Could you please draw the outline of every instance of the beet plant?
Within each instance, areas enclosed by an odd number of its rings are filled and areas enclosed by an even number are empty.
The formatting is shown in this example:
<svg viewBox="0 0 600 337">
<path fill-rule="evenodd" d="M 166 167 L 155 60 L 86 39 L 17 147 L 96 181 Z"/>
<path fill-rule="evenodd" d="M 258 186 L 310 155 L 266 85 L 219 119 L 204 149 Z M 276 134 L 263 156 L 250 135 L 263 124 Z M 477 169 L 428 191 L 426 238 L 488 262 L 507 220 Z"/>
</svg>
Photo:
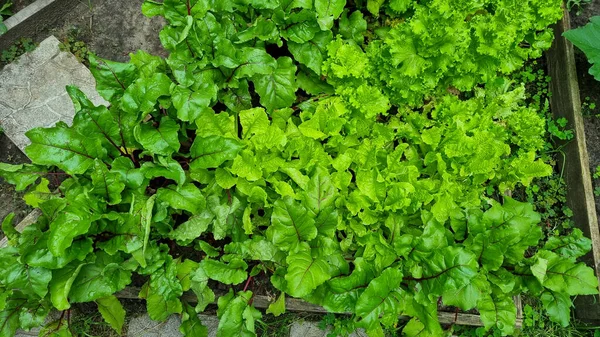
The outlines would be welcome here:
<svg viewBox="0 0 600 337">
<path fill-rule="evenodd" d="M 173 313 L 182 316 L 181 332 L 187 336 L 208 335 L 197 314 L 216 301 L 220 320 L 217 336 L 255 336 L 255 323 L 264 314 L 253 307 L 253 278 L 271 281 L 267 292 L 274 296 L 270 314 L 285 311 L 285 297 L 296 297 L 322 306 L 332 313 L 350 313 L 355 328 L 364 328 L 370 336 L 383 336 L 383 328 L 397 325 L 400 314 L 411 318 L 402 331 L 408 336 L 440 336 L 444 333 L 436 315 L 440 304 L 479 312 L 486 328 L 496 327 L 505 335 L 513 333 L 517 312 L 512 297 L 524 293 L 539 297 L 552 320 L 569 325 L 571 296 L 598 293 L 598 281 L 591 268 L 575 261 L 590 249 L 590 241 L 578 231 L 543 242 L 540 218 L 531 205 L 503 196 L 507 192 L 553 172 L 539 157 L 546 131 L 544 115 L 524 103 L 524 89 L 505 78 L 551 45 L 553 35 L 547 27 L 562 16 L 560 0 L 389 0 L 168 0 L 144 2 L 142 9 L 147 16 L 164 16 L 168 23 L 159 35 L 170 56 L 164 58 L 137 51 L 126 64 L 90 57 L 98 91 L 111 105 L 95 106 L 76 87 L 67 87 L 77 112 L 73 124 L 29 130 L 31 166 L 0 164 L 0 175 L 26 192 L 25 199 L 43 215 L 19 234 L 8 217 L 2 224 L 10 246 L 0 249 L 0 337 L 12 336 L 16 329 L 40 326 L 51 309 L 66 311 L 75 303 L 96 302 L 102 315 L 118 332 L 123 328 L 124 312 L 116 294 L 136 280 L 151 318 L 163 322 Z M 64 317 L 43 327 L 43 336 L 70 336 L 68 321 Z M 66 178 L 57 190 L 50 188 L 46 172 L 64 172 Z M 195 304 L 182 300 L 185 291 L 197 296 Z"/>
</svg>

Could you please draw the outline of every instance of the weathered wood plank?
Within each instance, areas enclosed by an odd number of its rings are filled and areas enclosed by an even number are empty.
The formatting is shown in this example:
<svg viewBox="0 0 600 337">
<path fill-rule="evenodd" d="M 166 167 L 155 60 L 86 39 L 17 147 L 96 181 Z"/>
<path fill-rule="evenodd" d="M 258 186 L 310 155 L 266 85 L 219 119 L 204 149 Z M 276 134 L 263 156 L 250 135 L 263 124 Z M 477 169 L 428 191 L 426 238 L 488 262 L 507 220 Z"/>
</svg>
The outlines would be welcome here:
<svg viewBox="0 0 600 337">
<path fill-rule="evenodd" d="M 595 206 L 591 174 L 589 170 L 589 159 L 586 146 L 579 88 L 573 46 L 569 41 L 562 37 L 562 33 L 570 29 L 569 13 L 565 10 L 563 20 L 554 26 L 555 40 L 552 47 L 547 53 L 548 69 L 551 80 L 550 87 L 552 94 L 550 102 L 553 114 L 556 118 L 565 117 L 569 122 L 568 127 L 574 130 L 574 139 L 564 146 L 565 158 L 559 165 L 564 165 L 564 175 L 567 187 L 567 204 L 573 211 L 573 219 L 575 223 L 592 241 L 592 251 L 584 257 L 584 261 L 589 265 L 594 267 L 600 281 L 600 234 Z M 576 316 L 581 320 L 593 322 L 600 322 L 600 302 L 592 296 L 581 296 L 576 299 L 575 308 Z"/>
<path fill-rule="evenodd" d="M 481 321 L 479 315 L 462 313 L 440 311 L 437 315 L 441 324 L 451 324 L 473 326 L 483 326 Z M 305 301 L 293 298 L 286 298 L 286 310 L 294 312 L 304 312 L 322 314 L 326 314 L 329 312 L 322 307 Z M 253 306 L 260 309 L 266 309 L 276 299 L 265 296 L 256 294 L 253 298 Z M 139 299 L 138 295 L 141 288 L 128 287 L 115 295 L 119 298 L 128 299 Z M 519 328 L 522 326 L 521 302 L 519 297 L 515 297 L 515 303 L 517 306 L 517 316 L 516 327 Z M 191 292 L 185 292 L 181 299 L 189 303 L 197 303 L 197 296 Z M 224 293 L 215 293 L 217 298 L 226 294 Z M 401 317 L 398 319 L 410 319 L 407 317 Z"/>
</svg>

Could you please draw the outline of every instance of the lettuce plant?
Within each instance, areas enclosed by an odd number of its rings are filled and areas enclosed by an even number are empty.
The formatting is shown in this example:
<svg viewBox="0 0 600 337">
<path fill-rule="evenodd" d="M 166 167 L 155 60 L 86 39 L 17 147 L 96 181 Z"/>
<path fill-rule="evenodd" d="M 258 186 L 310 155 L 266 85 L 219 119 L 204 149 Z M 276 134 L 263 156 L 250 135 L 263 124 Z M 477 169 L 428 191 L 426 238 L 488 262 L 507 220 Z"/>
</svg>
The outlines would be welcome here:
<svg viewBox="0 0 600 337">
<path fill-rule="evenodd" d="M 560 1 L 463 1 L 225 0 L 144 2 L 143 13 L 164 16 L 168 23 L 159 36 L 169 55 L 166 59 L 139 51 L 126 64 L 90 57 L 98 91 L 111 105 L 95 106 L 76 87 L 67 87 L 77 112 L 73 124 L 28 131 L 32 144 L 25 150 L 33 165 L 0 165 L 0 175 L 24 191 L 27 202 L 42 211 L 39 220 L 19 234 L 8 217 L 2 225 L 11 245 L 0 250 L 0 337 L 11 336 L 17 328 L 40 326 L 51 309 L 68 310 L 73 303 L 96 302 L 105 319 L 120 332 L 125 314 L 115 294 L 136 280 L 142 284 L 139 296 L 146 300 L 149 317 L 162 322 L 172 314 L 182 315 L 181 332 L 188 336 L 208 335 L 197 315 L 216 299 L 220 321 L 217 336 L 255 336 L 255 323 L 263 314 L 252 306 L 253 277 L 271 281 L 268 291 L 278 297 L 268 312 L 282 312 L 286 295 L 320 305 L 333 313 L 351 313 L 355 328 L 364 328 L 370 336 L 383 336 L 383 328 L 396 325 L 400 314 L 411 318 L 403 331 L 408 336 L 440 336 L 443 332 L 437 318 L 438 303 L 466 310 L 477 309 L 486 328 L 496 327 L 505 334 L 513 333 L 517 311 L 511 297 L 525 292 L 540 297 L 552 320 L 568 325 L 572 295 L 597 293 L 597 280 L 591 269 L 575 260 L 589 250 L 590 242 L 579 231 L 541 243 L 540 218 L 531 205 L 501 196 L 505 191 L 551 173 L 552 168 L 537 158 L 545 131 L 545 119 L 523 103 L 524 90 L 502 77 L 548 46 L 552 35 L 545 27 L 560 17 Z M 45 335 L 70 335 L 66 319 L 45 325 Z M 66 178 L 54 192 L 45 175 L 59 168 Z M 198 302 L 183 302 L 182 294 L 191 290 Z"/>
</svg>

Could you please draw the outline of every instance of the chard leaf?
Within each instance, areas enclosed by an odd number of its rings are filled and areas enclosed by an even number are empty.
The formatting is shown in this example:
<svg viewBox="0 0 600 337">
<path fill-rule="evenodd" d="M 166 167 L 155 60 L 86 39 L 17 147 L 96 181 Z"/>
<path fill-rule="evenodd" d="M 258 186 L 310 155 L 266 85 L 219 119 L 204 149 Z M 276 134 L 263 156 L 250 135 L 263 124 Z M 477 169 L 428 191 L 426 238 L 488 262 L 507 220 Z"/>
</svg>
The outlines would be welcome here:
<svg viewBox="0 0 600 337">
<path fill-rule="evenodd" d="M 290 197 L 285 197 L 282 199 L 278 199 L 274 204 L 274 210 L 271 219 L 272 222 L 267 231 L 267 235 L 277 247 L 283 250 L 289 250 L 296 245 L 302 242 L 313 240 L 317 235 L 317 230 L 314 219 L 310 216 L 307 210 L 303 205 L 296 202 Z"/>
<path fill-rule="evenodd" d="M 86 209 L 81 207 L 81 205 L 69 205 L 63 210 L 57 216 L 50 224 L 50 235 L 48 241 L 48 247 L 51 253 L 55 256 L 63 256 L 67 248 L 71 246 L 73 241 L 76 237 L 87 233 L 94 219 L 93 215 L 85 211 Z"/>
<path fill-rule="evenodd" d="M 71 303 L 78 303 L 95 301 L 100 298 L 104 298 L 124 289 L 131 281 L 131 271 L 124 270 L 122 266 L 123 260 L 117 256 L 111 256 L 103 252 L 96 253 L 96 260 L 91 263 L 87 263 L 82 266 L 73 283 L 69 296 Z"/>
<path fill-rule="evenodd" d="M 50 283 L 49 291 L 50 289 L 51 300 L 54 307 L 59 310 L 66 310 L 70 308 L 70 304 L 68 298 L 72 286 L 80 271 L 85 264 L 74 262 L 61 269 L 54 270 Z"/>
<path fill-rule="evenodd" d="M 200 116 L 203 111 L 211 111 L 210 106 L 211 102 L 216 99 L 217 91 L 216 86 L 207 84 L 195 91 L 179 86 L 174 89 L 172 96 L 173 104 L 177 110 L 177 116 L 180 120 L 194 122 Z"/>
<path fill-rule="evenodd" d="M 262 315 L 258 310 L 249 305 L 252 295 L 252 291 L 239 292 L 236 297 L 231 289 L 228 294 L 219 298 L 218 303 L 218 310 L 219 324 L 217 332 L 217 337 L 241 336 L 245 337 L 256 336 L 254 326 L 255 320 L 260 319 Z"/>
<path fill-rule="evenodd" d="M 243 145 L 238 141 L 234 139 L 227 138 L 216 136 L 210 136 L 208 137 L 198 137 L 195 139 L 191 149 L 192 162 L 190 164 L 190 169 L 196 169 L 217 168 L 226 161 L 233 160 L 242 149 Z"/>
<path fill-rule="evenodd" d="M 206 206 L 206 201 L 204 196 L 202 193 L 194 184 L 189 183 L 180 187 L 172 185 L 165 188 L 160 188 L 157 192 L 157 201 L 164 202 L 174 209 L 189 211 L 193 215 L 200 214 Z"/>
<path fill-rule="evenodd" d="M 600 37 L 600 17 L 595 16 L 590 18 L 590 22 L 585 26 L 567 31 L 562 35 L 565 37 L 577 47 L 583 51 L 592 65 L 588 72 L 597 80 L 600 81 L 600 48 L 598 44 L 598 41 Z"/>
<path fill-rule="evenodd" d="M 282 292 L 280 296 L 275 301 L 270 304 L 266 311 L 267 314 L 272 314 L 276 317 L 280 316 L 281 314 L 285 313 L 286 309 L 285 302 L 285 293 Z"/>
<path fill-rule="evenodd" d="M 563 293 L 559 293 L 551 291 L 544 291 L 541 295 L 541 300 L 544 307 L 549 317 L 552 321 L 560 324 L 561 326 L 566 327 L 569 325 L 570 319 L 570 309 L 573 305 L 569 296 Z"/>
<path fill-rule="evenodd" d="M 295 76 L 297 68 L 293 63 L 292 59 L 288 57 L 282 57 L 277 60 L 277 68 L 271 73 L 258 76 L 254 82 L 258 93 L 260 97 L 260 103 L 270 111 L 276 109 L 289 107 L 295 102 L 297 87 Z"/>
<path fill-rule="evenodd" d="M 159 97 L 170 95 L 170 88 L 173 82 L 164 73 L 156 73 L 151 78 L 145 79 L 141 78 L 137 80 L 130 86 L 126 90 L 121 100 L 122 104 L 121 106 L 124 111 L 132 114 L 136 114 L 142 112 L 144 116 L 153 110 Z"/>
<path fill-rule="evenodd" d="M 334 19 L 336 19 L 341 15 L 346 4 L 346 0 L 315 0 L 314 7 L 317 14 L 319 26 L 321 27 L 321 30 L 329 30 L 332 28 Z"/>
<path fill-rule="evenodd" d="M 121 63 L 100 58 L 92 54 L 89 54 L 90 69 L 96 81 L 96 87 L 100 95 L 105 99 L 109 101 L 120 98 L 135 79 L 137 72 L 136 67 L 130 63 Z"/>
<path fill-rule="evenodd" d="M 329 274 L 329 265 L 325 259 L 312 257 L 309 250 L 305 246 L 301 246 L 300 250 L 289 254 L 286 260 L 288 268 L 285 278 L 287 282 L 287 288 L 286 292 L 295 297 L 303 297 L 308 295 L 320 285 L 327 281 L 331 277 Z"/>
<path fill-rule="evenodd" d="M 134 132 L 136 140 L 147 150 L 153 154 L 169 156 L 178 151 L 180 147 L 179 137 L 178 135 L 180 126 L 174 121 L 167 117 L 163 117 L 158 128 L 146 123 L 135 126 Z"/>
<path fill-rule="evenodd" d="M 120 335 L 125 321 L 125 315 L 126 313 L 122 306 L 120 302 L 116 297 L 112 295 L 107 297 L 97 299 L 96 302 L 98 306 L 98 309 L 105 321 Z"/>
<path fill-rule="evenodd" d="M 317 167 L 308 184 L 306 192 L 303 195 L 303 202 L 314 215 L 319 215 L 323 209 L 333 206 L 336 199 L 336 190 L 331 181 L 329 173 L 321 167 Z"/>
<path fill-rule="evenodd" d="M 403 309 L 402 303 L 403 295 L 399 285 L 403 275 L 401 271 L 395 268 L 387 268 L 377 277 L 372 280 L 356 302 L 355 313 L 370 327 L 383 315 L 393 315 L 397 316 Z"/>
<path fill-rule="evenodd" d="M 516 319 L 516 307 L 511 297 L 503 294 L 501 295 L 492 294 L 481 297 L 476 308 L 479 310 L 481 320 L 486 328 L 487 329 L 494 327 L 501 331 L 503 335 L 511 335 L 514 331 Z"/>
<path fill-rule="evenodd" d="M 107 155 L 106 149 L 102 147 L 98 139 L 89 139 L 72 129 L 59 127 L 42 129 L 42 128 L 32 129 L 26 133 L 27 137 L 31 140 L 32 144 L 25 149 L 27 155 L 35 164 L 55 166 L 72 175 L 85 173 L 89 168 L 93 166 L 96 158 L 103 160 Z"/>
<path fill-rule="evenodd" d="M 187 245 L 196 239 L 200 237 L 200 235 L 207 231 L 210 224 L 214 218 L 214 214 L 207 210 L 206 210 L 199 214 L 191 217 L 185 222 L 179 225 L 170 235 L 173 238 L 178 241 L 179 245 Z"/>
<path fill-rule="evenodd" d="M 177 275 L 177 266 L 170 256 L 164 262 L 164 263 L 159 269 L 152 273 L 150 280 L 142 289 L 139 296 L 146 299 L 147 305 L 147 310 L 149 315 L 153 320 L 160 321 L 164 321 L 172 314 L 182 312 L 183 308 L 180 298 L 183 293 L 182 287 Z"/>
<path fill-rule="evenodd" d="M 91 175 L 94 187 L 91 192 L 93 194 L 98 195 L 104 199 L 109 205 L 115 205 L 120 203 L 122 199 L 121 194 L 125 188 L 125 184 L 122 179 L 122 176 L 117 173 L 110 172 L 104 163 L 97 159 L 94 163 L 94 169 Z"/>
<path fill-rule="evenodd" d="M 184 303 L 183 307 L 182 322 L 179 330 L 184 336 L 195 337 L 208 337 L 208 328 L 202 324 L 202 323 L 193 307 L 186 303 Z"/>
<path fill-rule="evenodd" d="M 0 176 L 4 179 L 9 183 L 15 185 L 15 191 L 23 191 L 32 184 L 36 182 L 40 176 L 42 174 L 46 171 L 44 168 L 32 165 L 21 164 L 17 165 L 13 165 L 5 163 L 0 163 Z"/>
<path fill-rule="evenodd" d="M 213 279 L 225 284 L 232 284 L 234 285 L 239 284 L 246 280 L 248 276 L 246 270 L 249 266 L 243 260 L 235 258 L 227 263 L 228 264 L 222 262 L 209 259 L 205 259 L 199 264 L 209 278 Z"/>
<path fill-rule="evenodd" d="M 591 268 L 582 263 L 577 263 L 572 259 L 562 257 L 554 253 L 548 251 L 540 250 L 534 257 L 536 262 L 531 268 L 533 273 L 543 286 L 555 292 L 570 295 L 590 295 L 598 293 L 598 280 Z"/>
</svg>

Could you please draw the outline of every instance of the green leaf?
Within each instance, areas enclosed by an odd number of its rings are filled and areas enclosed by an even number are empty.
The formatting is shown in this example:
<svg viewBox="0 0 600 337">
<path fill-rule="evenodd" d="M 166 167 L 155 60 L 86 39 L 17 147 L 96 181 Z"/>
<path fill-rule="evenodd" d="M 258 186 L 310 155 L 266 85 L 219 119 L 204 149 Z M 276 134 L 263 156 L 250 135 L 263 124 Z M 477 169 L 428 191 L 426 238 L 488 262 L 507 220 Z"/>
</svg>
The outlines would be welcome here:
<svg viewBox="0 0 600 337">
<path fill-rule="evenodd" d="M 53 321 L 44 326 L 39 332 L 38 336 L 45 337 L 71 337 L 72 335 L 69 324 L 65 323 L 64 319 L 58 319 L 60 320 Z"/>
<path fill-rule="evenodd" d="M 598 293 L 598 280 L 591 268 L 582 263 L 577 263 L 571 259 L 565 258 L 548 251 L 540 250 L 534 257 L 536 263 L 531 268 L 533 273 L 543 286 L 555 292 L 571 295 L 590 295 Z"/>
<path fill-rule="evenodd" d="M 201 269 L 202 267 L 209 278 L 213 279 L 225 284 L 231 284 L 235 285 L 243 282 L 248 278 L 247 271 L 248 265 L 242 259 L 234 258 L 226 264 L 222 262 L 209 259 L 205 259 L 200 263 Z"/>
<path fill-rule="evenodd" d="M 514 332 L 516 320 L 516 307 L 511 297 L 503 294 L 501 295 L 492 294 L 492 295 L 483 296 L 479 301 L 477 307 L 480 313 L 480 318 L 487 330 L 488 328 L 495 327 L 502 332 L 503 335 L 510 335 Z"/>
<path fill-rule="evenodd" d="M 159 128 L 155 128 L 153 125 L 145 123 L 136 126 L 134 130 L 136 139 L 144 148 L 154 154 L 169 156 L 178 151 L 180 147 L 179 134 L 180 125 L 176 122 L 167 117 L 162 117 Z"/>
<path fill-rule="evenodd" d="M 285 278 L 287 282 L 287 288 L 286 292 L 295 297 L 303 297 L 308 295 L 320 285 L 327 281 L 330 277 L 329 272 L 330 268 L 328 262 L 322 258 L 312 258 L 309 248 L 303 245 L 299 250 L 289 254 L 286 260 L 288 268 Z"/>
<path fill-rule="evenodd" d="M 549 317 L 552 321 L 560 324 L 561 326 L 565 327 L 569 326 L 570 318 L 570 309 L 573 305 L 570 298 L 567 294 L 550 291 L 544 291 L 540 298 L 545 309 Z"/>
<path fill-rule="evenodd" d="M 125 186 L 132 189 L 135 189 L 143 185 L 144 181 L 144 173 L 139 169 L 135 168 L 135 164 L 130 159 L 123 157 L 118 157 L 112 163 L 110 172 L 119 174 L 122 182 L 124 182 Z"/>
<path fill-rule="evenodd" d="M 105 148 L 109 148 L 114 155 L 118 155 L 122 148 L 126 148 L 125 134 L 130 134 L 131 130 L 131 123 L 130 118 L 114 119 L 119 115 L 113 115 L 109 109 L 104 106 L 95 106 L 80 89 L 74 86 L 67 86 L 67 91 L 73 102 L 75 108 L 76 114 L 73 120 L 73 129 L 77 130 L 80 134 L 100 139 Z M 134 123 L 138 120 L 134 116 Z"/>
<path fill-rule="evenodd" d="M 4 179 L 9 183 L 15 185 L 15 191 L 23 191 L 32 184 L 36 182 L 40 175 L 46 171 L 43 168 L 31 165 L 13 165 L 5 163 L 0 163 L 0 176 Z"/>
<path fill-rule="evenodd" d="M 266 133 L 270 124 L 268 116 L 263 108 L 254 108 L 251 109 L 240 111 L 239 116 L 240 123 L 242 127 L 242 138 L 247 140 L 250 136 Z"/>
<path fill-rule="evenodd" d="M 91 175 L 94 187 L 91 192 L 93 194 L 98 195 L 104 199 L 109 205 L 115 205 L 120 203 L 122 199 L 121 194 L 125 188 L 125 184 L 122 179 L 122 176 L 117 173 L 110 172 L 104 163 L 97 159 L 94 161 L 94 169 Z"/>
<path fill-rule="evenodd" d="M 228 295 L 220 297 L 218 301 L 218 310 L 219 324 L 217 332 L 217 337 L 241 336 L 246 337 L 256 336 L 254 326 L 255 320 L 260 319 L 262 315 L 258 310 L 249 305 L 252 295 L 252 291 L 239 292 L 235 297 L 231 289 Z"/>
<path fill-rule="evenodd" d="M 182 316 L 182 322 L 179 330 L 184 336 L 195 337 L 208 337 L 208 328 L 202 324 L 194 308 L 188 304 L 184 302 L 184 308 Z"/>
<path fill-rule="evenodd" d="M 309 241 L 313 239 L 317 236 L 317 229 L 315 225 L 315 221 L 309 214 L 307 210 L 303 205 L 296 202 L 290 197 L 286 197 L 279 199 L 274 203 L 274 209 L 271 218 L 271 224 L 267 230 L 267 235 L 276 246 L 283 250 L 289 250 L 296 245 L 301 242 Z"/>
<path fill-rule="evenodd" d="M 12 240 L 19 237 L 20 233 L 15 229 L 13 222 L 15 217 L 15 213 L 11 212 L 4 218 L 1 224 L 1 228 L 4 235 L 10 240 Z"/>
<path fill-rule="evenodd" d="M 307 189 L 303 195 L 303 199 L 304 203 L 315 216 L 320 214 L 323 209 L 329 208 L 334 205 L 336 198 L 336 190 L 331 181 L 329 173 L 322 167 L 318 166 L 315 171 L 308 184 Z"/>
<path fill-rule="evenodd" d="M 51 192 L 48 186 L 50 181 L 45 178 L 42 178 L 40 183 L 36 186 L 34 190 L 30 191 L 23 196 L 23 200 L 27 203 L 27 205 L 31 206 L 35 208 L 39 208 L 40 204 L 57 196 Z"/>
<path fill-rule="evenodd" d="M 600 81 L 600 46 L 598 42 L 600 39 L 600 16 L 595 16 L 590 18 L 590 22 L 585 26 L 565 32 L 563 35 L 577 47 L 583 51 L 588 59 L 589 63 L 593 65 L 588 72 L 597 80 Z"/>
<path fill-rule="evenodd" d="M 51 253 L 56 256 L 62 256 L 76 237 L 87 233 L 93 220 L 93 216 L 80 207 L 82 205 L 69 205 L 57 215 L 57 216 L 50 224 L 50 234 L 48 242 L 48 247 Z"/>
<path fill-rule="evenodd" d="M 358 44 L 362 44 L 364 41 L 364 36 L 367 30 L 367 22 L 364 18 L 362 12 L 358 11 L 354 11 L 349 17 L 346 12 L 343 13 L 339 22 L 340 28 L 340 34 L 346 39 L 350 39 L 355 40 Z"/>
<path fill-rule="evenodd" d="M 260 103 L 269 111 L 276 109 L 290 107 L 296 100 L 297 85 L 295 80 L 295 76 L 297 68 L 294 64 L 292 59 L 288 57 L 282 57 L 277 60 L 277 67 L 272 73 L 265 75 L 259 75 L 254 82 L 256 90 L 260 97 Z"/>
<path fill-rule="evenodd" d="M 183 307 L 180 298 L 183 293 L 182 287 L 177 275 L 177 265 L 169 255 L 164 264 L 156 271 L 152 273 L 150 280 L 142 289 L 140 293 L 140 298 L 146 298 L 147 306 L 147 312 L 152 319 L 158 321 L 165 321 L 171 314 L 183 312 Z"/>
<path fill-rule="evenodd" d="M 379 16 L 380 7 L 382 6 L 385 1 L 386 0 L 368 0 L 367 3 L 367 8 L 371 14 L 376 15 L 374 16 Z"/>
<path fill-rule="evenodd" d="M 286 309 L 285 302 L 285 293 L 282 292 L 280 296 L 274 302 L 270 303 L 269 307 L 267 308 L 266 313 L 269 314 L 269 313 L 277 317 L 284 313 L 285 313 Z"/>
<path fill-rule="evenodd" d="M 98 306 L 98 309 L 105 321 L 120 335 L 125 321 L 125 315 L 126 313 L 122 306 L 120 302 L 115 296 L 112 295 L 107 297 L 97 299 L 96 302 Z"/>
<path fill-rule="evenodd" d="M 402 297 L 400 285 L 403 276 L 401 271 L 395 268 L 387 268 L 377 277 L 372 280 L 356 302 L 355 313 L 363 319 L 367 321 L 376 319 L 385 314 L 397 314 L 402 310 L 401 301 Z"/>
<path fill-rule="evenodd" d="M 142 112 L 143 116 L 153 111 L 159 97 L 170 95 L 170 87 L 173 84 L 169 77 L 162 73 L 156 73 L 151 78 L 145 79 L 141 78 L 137 80 L 130 86 L 126 90 L 121 100 L 122 104 L 121 106 L 123 110 L 129 113 L 135 113 Z"/>
<path fill-rule="evenodd" d="M 195 91 L 180 86 L 176 86 L 172 95 L 173 104 L 177 110 L 177 116 L 180 120 L 193 122 L 198 119 L 203 111 L 211 111 L 210 106 L 211 102 L 216 99 L 217 93 L 217 88 L 213 85 L 206 84 L 202 87 Z"/>
<path fill-rule="evenodd" d="M 169 157 L 161 157 L 156 158 L 158 162 L 144 162 L 140 170 L 136 171 L 128 171 L 127 174 L 134 174 L 137 181 L 143 182 L 143 178 L 151 179 L 161 177 L 174 180 L 179 186 L 183 185 L 186 181 L 186 173 L 178 161 Z M 138 174 L 142 174 L 141 181 Z"/>
<path fill-rule="evenodd" d="M 28 156 L 35 164 L 55 166 L 61 169 L 71 175 L 85 173 L 89 168 L 93 166 L 96 158 L 101 159 L 106 158 L 106 151 L 101 145 L 99 140 L 95 139 L 90 139 L 71 129 L 59 127 L 52 128 L 38 128 L 27 131 L 26 136 L 33 142 L 24 150 Z"/>
<path fill-rule="evenodd" d="M 123 260 L 117 256 L 111 256 L 103 252 L 96 253 L 96 260 L 92 263 L 88 263 L 83 265 L 72 284 L 72 287 L 69 296 L 71 303 L 78 303 L 95 301 L 100 298 L 104 298 L 124 289 L 131 281 L 131 271 L 123 269 Z"/>
<path fill-rule="evenodd" d="M 192 161 L 190 164 L 190 169 L 196 169 L 217 168 L 226 161 L 233 160 L 242 149 L 243 145 L 238 141 L 234 139 L 215 136 L 210 136 L 208 137 L 198 137 L 195 139 L 190 151 L 191 151 Z"/>
<path fill-rule="evenodd" d="M 135 79 L 137 72 L 136 67 L 130 63 L 121 63 L 100 58 L 92 54 L 90 54 L 88 58 L 90 63 L 90 69 L 96 81 L 96 88 L 101 96 L 108 101 L 112 101 L 121 97 L 125 91 Z"/>
<path fill-rule="evenodd" d="M 265 50 L 257 48 L 249 48 L 247 47 L 240 50 L 240 58 L 242 62 L 235 72 L 235 75 L 241 78 L 244 77 L 252 77 L 260 74 L 264 75 L 273 73 L 278 66 L 278 62 L 270 55 Z"/>
<path fill-rule="evenodd" d="M 70 304 L 68 301 L 68 297 L 72 286 L 80 271 L 84 264 L 74 262 L 63 268 L 58 270 L 54 270 L 49 286 L 52 304 L 58 310 L 66 310 L 70 308 Z"/>
<path fill-rule="evenodd" d="M 164 202 L 174 209 L 185 210 L 195 215 L 199 214 L 206 208 L 206 201 L 202 192 L 193 184 L 189 183 L 180 187 L 172 185 L 165 188 L 160 188 L 156 193 L 158 201 Z"/>
<path fill-rule="evenodd" d="M 322 72 L 321 67 L 325 58 L 328 44 L 332 41 L 333 37 L 330 31 L 323 31 L 316 34 L 314 38 L 309 43 L 303 43 L 289 42 L 288 45 L 290 51 L 294 57 L 294 59 L 303 64 L 320 76 Z"/>
<path fill-rule="evenodd" d="M 330 30 L 333 26 L 333 21 L 341 15 L 346 4 L 346 0 L 315 0 L 314 7 L 317 14 L 319 26 L 321 27 L 321 30 Z"/>
<path fill-rule="evenodd" d="M 212 222 L 214 218 L 214 214 L 211 212 L 206 210 L 198 215 L 191 216 L 186 222 L 179 225 L 170 235 L 173 239 L 177 240 L 179 244 L 184 246 L 187 245 L 204 233 Z"/>
</svg>

